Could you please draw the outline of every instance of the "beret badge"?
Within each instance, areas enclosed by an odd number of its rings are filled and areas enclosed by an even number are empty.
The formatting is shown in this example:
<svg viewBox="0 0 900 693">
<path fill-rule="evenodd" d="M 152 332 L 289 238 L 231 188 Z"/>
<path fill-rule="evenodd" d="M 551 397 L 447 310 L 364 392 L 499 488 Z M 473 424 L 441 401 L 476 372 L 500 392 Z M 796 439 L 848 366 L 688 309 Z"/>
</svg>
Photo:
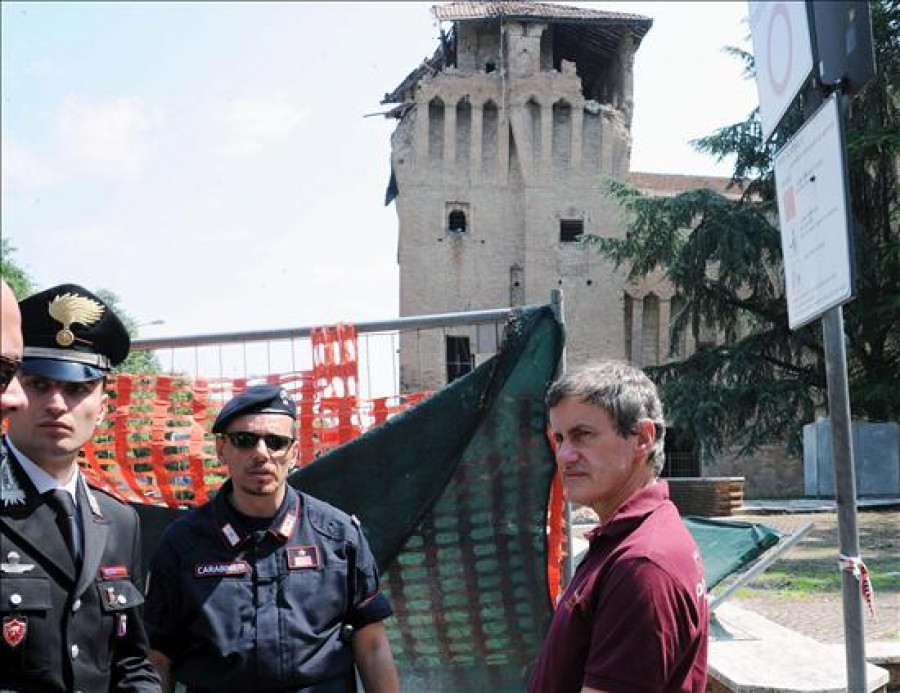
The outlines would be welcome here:
<svg viewBox="0 0 900 693">
<path fill-rule="evenodd" d="M 71 346 L 76 339 L 70 328 L 74 322 L 88 327 L 96 323 L 103 316 L 105 306 L 89 298 L 75 294 L 68 293 L 62 295 L 58 295 L 48 304 L 48 312 L 51 317 L 62 324 L 62 328 L 56 333 L 55 338 L 57 344 L 62 347 Z"/>
</svg>

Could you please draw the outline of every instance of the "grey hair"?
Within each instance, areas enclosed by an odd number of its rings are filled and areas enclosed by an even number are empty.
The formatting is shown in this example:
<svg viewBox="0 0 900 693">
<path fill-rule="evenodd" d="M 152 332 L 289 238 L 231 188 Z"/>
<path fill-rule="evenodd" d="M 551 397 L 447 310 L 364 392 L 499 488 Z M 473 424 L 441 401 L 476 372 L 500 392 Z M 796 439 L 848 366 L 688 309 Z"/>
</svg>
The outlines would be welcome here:
<svg viewBox="0 0 900 693">
<path fill-rule="evenodd" d="M 662 404 L 656 386 L 640 369 L 621 362 L 603 361 L 589 364 L 581 368 L 564 374 L 551 384 L 545 396 L 546 408 L 551 409 L 559 404 L 564 398 L 574 397 L 603 409 L 610 415 L 619 434 L 624 437 L 637 433 L 639 420 L 650 419 L 655 424 L 655 442 L 647 461 L 657 477 L 661 472 L 665 461 L 664 447 L 665 423 Z"/>
</svg>

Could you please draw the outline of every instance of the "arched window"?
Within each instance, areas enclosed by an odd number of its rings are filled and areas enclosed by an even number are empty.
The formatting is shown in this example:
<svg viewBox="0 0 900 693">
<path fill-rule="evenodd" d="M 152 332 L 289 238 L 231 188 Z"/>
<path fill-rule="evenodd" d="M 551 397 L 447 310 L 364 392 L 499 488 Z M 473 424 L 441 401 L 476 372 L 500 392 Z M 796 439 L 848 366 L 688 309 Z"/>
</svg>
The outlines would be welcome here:
<svg viewBox="0 0 900 693">
<path fill-rule="evenodd" d="M 444 103 L 439 97 L 435 97 L 429 102 L 428 111 L 429 124 L 428 133 L 428 154 L 430 159 L 435 160 L 442 160 L 444 156 L 444 136 L 445 120 Z"/>
</svg>

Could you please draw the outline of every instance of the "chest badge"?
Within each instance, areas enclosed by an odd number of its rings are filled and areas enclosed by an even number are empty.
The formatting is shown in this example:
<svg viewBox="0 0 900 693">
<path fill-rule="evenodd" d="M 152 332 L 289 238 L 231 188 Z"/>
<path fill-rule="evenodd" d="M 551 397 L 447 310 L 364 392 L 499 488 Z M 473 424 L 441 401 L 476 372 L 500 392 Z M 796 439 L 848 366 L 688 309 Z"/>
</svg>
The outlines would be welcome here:
<svg viewBox="0 0 900 693">
<path fill-rule="evenodd" d="M 287 554 L 288 568 L 292 570 L 301 569 L 314 569 L 319 567 L 319 560 L 317 547 L 313 545 L 309 546 L 300 546 L 287 548 Z"/>
<path fill-rule="evenodd" d="M 3 619 L 2 633 L 4 641 L 12 648 L 19 646 L 25 639 L 27 632 L 27 618 L 23 616 L 8 616 Z"/>
<path fill-rule="evenodd" d="M 128 568 L 124 565 L 112 565 L 110 566 L 101 566 L 99 569 L 100 578 L 105 581 L 128 579 L 129 575 Z"/>
<path fill-rule="evenodd" d="M 250 565 L 244 561 L 236 561 L 234 562 L 228 562 L 197 564 L 194 568 L 194 573 L 196 577 L 224 577 L 244 575 L 250 572 Z"/>
</svg>

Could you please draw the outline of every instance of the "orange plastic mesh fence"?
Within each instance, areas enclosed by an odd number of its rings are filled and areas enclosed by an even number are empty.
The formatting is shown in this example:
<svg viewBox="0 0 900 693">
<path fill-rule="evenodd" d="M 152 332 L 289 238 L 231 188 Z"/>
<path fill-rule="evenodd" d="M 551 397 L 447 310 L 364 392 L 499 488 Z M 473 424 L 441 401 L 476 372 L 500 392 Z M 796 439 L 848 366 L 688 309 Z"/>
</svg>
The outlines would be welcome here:
<svg viewBox="0 0 900 693">
<path fill-rule="evenodd" d="M 358 364 L 356 331 L 353 325 L 339 324 L 332 327 L 313 328 L 310 335 L 313 351 L 313 370 L 317 386 L 322 389 L 323 396 L 340 398 L 351 402 L 358 394 Z"/>
<path fill-rule="evenodd" d="M 355 437 L 420 400 L 426 393 L 380 398 L 372 402 L 361 400 L 355 394 L 349 397 L 324 396 L 322 383 L 311 370 L 297 373 L 275 374 L 252 378 L 220 379 L 194 379 L 181 376 L 120 374 L 108 380 L 109 412 L 92 440 L 84 448 L 80 463 L 85 474 L 93 483 L 127 501 L 178 506 L 190 506 L 205 502 L 228 474 L 216 457 L 214 437 L 209 431 L 213 420 L 224 403 L 250 386 L 264 383 L 277 384 L 286 389 L 298 405 L 299 449 L 300 464 L 306 464 L 325 452 Z"/>
<path fill-rule="evenodd" d="M 548 582 L 551 600 L 554 606 L 557 602 L 562 581 L 562 576 L 561 572 L 562 564 L 568 554 L 567 539 L 565 534 L 564 501 L 560 474 L 557 470 L 552 482 L 548 514 Z"/>
<path fill-rule="evenodd" d="M 418 401 L 427 393 L 378 398 L 370 403 L 359 398 L 356 329 L 350 324 L 312 330 L 313 370 L 248 378 L 208 379 L 168 375 L 118 375 L 108 380 L 109 413 L 91 442 L 86 445 L 80 461 L 85 474 L 96 484 L 128 501 L 186 507 L 205 502 L 228 474 L 217 459 L 211 424 L 223 404 L 253 384 L 276 384 L 286 389 L 298 406 L 299 459 L 301 465 L 348 441 Z"/>
</svg>

